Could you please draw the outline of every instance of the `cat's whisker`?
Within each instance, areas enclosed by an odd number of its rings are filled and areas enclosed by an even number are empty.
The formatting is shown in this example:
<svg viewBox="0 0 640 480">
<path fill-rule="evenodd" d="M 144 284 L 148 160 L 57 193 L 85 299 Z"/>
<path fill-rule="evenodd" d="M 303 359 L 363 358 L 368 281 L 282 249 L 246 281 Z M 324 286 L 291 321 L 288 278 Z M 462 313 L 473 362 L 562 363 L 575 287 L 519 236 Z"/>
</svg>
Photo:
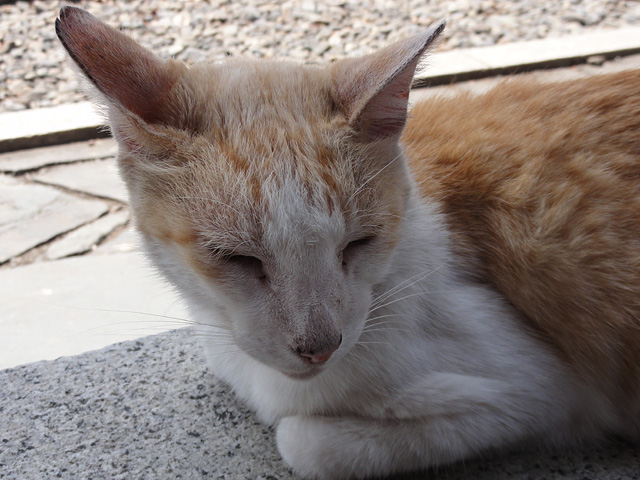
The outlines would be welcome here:
<svg viewBox="0 0 640 480">
<path fill-rule="evenodd" d="M 233 334 L 230 332 L 211 330 L 204 328 L 193 328 L 195 329 L 190 329 L 191 333 L 195 335 L 205 334 L 213 337 L 214 336 L 220 338 L 233 338 Z"/>
<path fill-rule="evenodd" d="M 371 306 L 374 307 L 370 310 L 370 314 L 381 302 L 383 302 L 392 296 L 401 292 L 402 291 L 427 278 L 438 270 L 441 267 L 439 266 L 435 268 L 428 271 L 422 272 L 411 277 L 407 279 L 383 293 L 377 296 L 372 302 Z"/>
<path fill-rule="evenodd" d="M 413 331 L 410 329 L 403 328 L 389 327 L 384 327 L 380 328 L 376 328 L 368 330 L 363 330 L 360 335 L 365 335 L 370 334 L 376 332 L 398 332 L 396 331 L 407 332 L 409 333 Z"/>
<path fill-rule="evenodd" d="M 385 320 L 383 321 L 377 321 L 369 323 L 366 323 L 362 330 L 362 333 L 368 333 L 374 331 L 379 328 L 387 328 L 395 330 L 403 330 L 405 329 L 402 323 L 394 320 Z M 411 318 L 411 315 L 392 315 L 392 317 L 399 318 Z"/>
<path fill-rule="evenodd" d="M 436 293 L 433 291 L 422 291 L 410 294 L 404 296 L 387 302 L 377 306 L 374 308 L 370 310 L 370 313 L 389 306 L 400 301 L 417 296 L 419 296 Z"/>
<path fill-rule="evenodd" d="M 172 309 L 180 302 L 180 298 L 178 297 L 176 297 L 176 298 L 164 311 L 163 315 L 167 316 Z"/>
<path fill-rule="evenodd" d="M 379 302 L 407 288 L 411 286 L 415 283 L 420 281 L 421 279 L 426 278 L 431 274 L 433 270 L 424 271 L 414 275 L 406 279 L 400 283 L 389 289 L 379 295 L 373 300 L 372 305 L 374 305 Z"/>
<path fill-rule="evenodd" d="M 55 306 L 78 310 L 95 312 L 114 313 L 123 314 L 140 315 L 159 318 L 168 321 L 174 321 L 189 325 L 194 324 L 193 320 L 167 315 L 133 310 L 117 309 L 110 309 L 90 307 L 83 307 L 67 305 L 54 304 Z M 153 320 L 156 321 L 163 321 L 161 320 Z"/>
<path fill-rule="evenodd" d="M 151 328 L 155 327 L 164 329 L 172 327 L 179 328 L 190 327 L 192 324 L 188 322 L 173 321 L 169 320 L 165 321 L 159 320 L 133 320 L 127 321 L 110 322 L 104 325 L 109 327 L 130 326 L 134 326 L 139 325 L 144 326 L 140 328 Z M 97 328 L 103 328 L 101 327 L 94 327 Z"/>
<path fill-rule="evenodd" d="M 410 317 L 408 315 L 398 314 L 384 314 L 386 315 L 381 315 L 373 317 L 367 318 L 365 322 L 367 326 L 368 325 L 379 325 L 384 323 L 386 322 L 377 322 L 377 320 L 387 318 L 408 317 Z"/>
<path fill-rule="evenodd" d="M 208 352 L 207 356 L 210 357 L 221 357 L 227 355 L 232 355 L 245 352 L 241 349 L 237 349 L 239 350 L 227 350 L 220 352 Z"/>
<path fill-rule="evenodd" d="M 376 321 L 364 324 L 363 331 L 366 331 L 376 327 L 378 327 L 386 325 L 401 326 L 398 321 L 394 320 L 385 320 L 381 321 Z M 392 317 L 397 318 L 413 318 L 409 315 L 392 315 Z"/>
<path fill-rule="evenodd" d="M 228 343 L 218 343 L 216 344 L 222 346 L 227 345 L 225 346 L 233 345 L 237 346 L 232 335 L 223 336 L 211 334 L 207 332 L 192 332 L 192 335 L 197 338 L 205 338 L 223 340 L 231 341 Z"/>
<path fill-rule="evenodd" d="M 357 343 L 356 343 L 353 348 L 350 349 L 345 356 L 345 358 L 351 356 L 352 356 L 358 359 L 358 360 L 366 363 L 366 358 L 356 353 L 356 348 L 361 344 Z M 368 348 L 364 345 L 362 345 L 363 348 Z"/>
<path fill-rule="evenodd" d="M 124 321 L 113 322 L 78 331 L 78 334 L 110 336 L 108 335 L 120 336 L 124 334 L 136 332 L 145 332 L 156 335 L 166 333 L 167 328 L 176 329 L 188 327 L 193 329 L 194 333 L 200 329 L 207 332 L 212 335 L 217 335 L 221 338 L 231 336 L 230 328 L 226 326 L 209 324 L 209 323 L 198 322 L 190 318 L 175 317 L 170 315 L 139 311 L 135 310 L 115 309 L 109 309 L 89 307 L 83 307 L 53 304 L 57 306 L 77 310 L 84 310 L 94 312 L 99 312 L 141 316 L 146 317 L 153 317 L 149 320 L 139 319 Z M 116 327 L 136 326 L 140 326 L 137 328 L 128 327 L 126 328 L 118 328 Z"/>
<path fill-rule="evenodd" d="M 402 154 L 399 154 L 381 168 L 374 174 L 371 176 L 361 185 L 355 191 L 349 198 L 345 204 L 348 205 L 366 186 L 391 165 L 395 162 L 400 158 L 402 158 Z"/>
</svg>

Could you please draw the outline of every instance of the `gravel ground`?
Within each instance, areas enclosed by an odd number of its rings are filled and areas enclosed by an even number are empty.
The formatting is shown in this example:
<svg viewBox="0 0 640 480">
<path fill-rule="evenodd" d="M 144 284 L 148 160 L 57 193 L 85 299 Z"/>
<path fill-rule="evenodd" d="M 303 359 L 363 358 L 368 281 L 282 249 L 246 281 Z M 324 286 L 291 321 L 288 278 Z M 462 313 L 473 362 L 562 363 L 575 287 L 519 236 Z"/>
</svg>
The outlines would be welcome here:
<svg viewBox="0 0 640 480">
<path fill-rule="evenodd" d="M 109 23 L 119 27 L 146 46 L 164 56 L 173 56 L 191 62 L 220 59 L 226 56 L 285 57 L 305 61 L 325 61 L 369 51 L 396 39 L 410 34 L 440 18 L 448 18 L 448 26 L 439 49 L 445 50 L 567 35 L 595 29 L 609 29 L 640 24 L 640 0 L 557 0 L 550 2 L 535 0 L 304 0 L 218 0 L 200 1 L 172 0 L 94 1 L 64 2 L 50 1 L 18 1 L 0 5 L 0 111 L 13 111 L 79 101 L 85 98 L 56 38 L 53 24 L 62 3 L 75 3 Z"/>
</svg>

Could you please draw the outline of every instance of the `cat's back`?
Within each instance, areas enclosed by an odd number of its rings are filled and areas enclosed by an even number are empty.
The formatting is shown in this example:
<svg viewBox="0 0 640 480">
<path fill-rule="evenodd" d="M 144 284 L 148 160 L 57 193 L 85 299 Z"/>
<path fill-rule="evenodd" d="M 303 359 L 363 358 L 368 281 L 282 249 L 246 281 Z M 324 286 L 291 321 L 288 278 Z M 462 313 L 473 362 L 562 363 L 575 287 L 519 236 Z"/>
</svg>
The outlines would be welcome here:
<svg viewBox="0 0 640 480">
<path fill-rule="evenodd" d="M 466 94 L 452 99 L 440 98 L 421 102 L 413 108 L 402 140 L 423 194 L 437 200 L 446 214 L 457 245 L 468 261 L 470 267 L 505 294 L 559 350 L 578 372 L 598 381 L 614 395 L 635 399 L 635 416 L 640 413 L 640 173 L 640 69 L 561 83 L 544 84 L 521 78 L 509 81 L 481 96 Z"/>
</svg>

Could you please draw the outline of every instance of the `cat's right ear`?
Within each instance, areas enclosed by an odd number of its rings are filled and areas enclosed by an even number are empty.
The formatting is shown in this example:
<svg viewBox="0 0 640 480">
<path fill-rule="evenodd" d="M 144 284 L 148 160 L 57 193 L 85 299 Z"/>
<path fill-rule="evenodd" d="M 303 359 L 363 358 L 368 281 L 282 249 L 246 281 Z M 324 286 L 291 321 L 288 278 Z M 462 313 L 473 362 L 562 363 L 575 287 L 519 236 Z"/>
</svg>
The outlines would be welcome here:
<svg viewBox="0 0 640 480">
<path fill-rule="evenodd" d="M 347 59 L 336 62 L 332 68 L 333 92 L 336 100 L 353 129 L 359 133 L 364 140 L 373 141 L 398 137 L 401 133 L 406 121 L 409 93 L 414 73 L 424 54 L 444 30 L 446 22 L 442 21 L 422 33 L 398 42 L 367 56 Z"/>
<path fill-rule="evenodd" d="M 103 94 L 107 101 L 125 113 L 131 112 L 147 123 L 163 123 L 167 120 L 166 101 L 170 91 L 182 75 L 187 66 L 178 61 L 161 59 L 126 35 L 105 24 L 84 10 L 73 7 L 66 6 L 61 9 L 55 24 L 57 35 L 70 56 L 95 87 Z"/>
</svg>

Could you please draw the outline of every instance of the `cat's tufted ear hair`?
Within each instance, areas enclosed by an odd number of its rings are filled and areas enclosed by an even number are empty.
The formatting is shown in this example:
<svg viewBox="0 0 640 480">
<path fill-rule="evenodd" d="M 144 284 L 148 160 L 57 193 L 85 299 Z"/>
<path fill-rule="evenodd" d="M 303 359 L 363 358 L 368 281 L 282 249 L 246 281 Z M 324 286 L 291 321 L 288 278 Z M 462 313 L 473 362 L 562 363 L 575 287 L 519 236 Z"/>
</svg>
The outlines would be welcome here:
<svg viewBox="0 0 640 480">
<path fill-rule="evenodd" d="M 105 24 L 84 10 L 73 7 L 66 6 L 61 9 L 55 24 L 58 37 L 73 60 L 95 86 L 106 98 L 109 102 L 122 109 L 135 114 L 147 123 L 163 123 L 167 114 L 164 107 L 166 98 L 173 86 L 182 75 L 186 67 L 183 63 L 172 60 L 163 60 L 138 44 L 133 39 Z"/>
<path fill-rule="evenodd" d="M 444 29 L 446 23 L 442 21 L 424 32 L 386 47 L 375 53 L 359 58 L 346 59 L 335 63 L 332 72 L 333 89 L 336 100 L 347 117 L 349 124 L 368 141 L 398 136 L 402 131 L 406 121 L 409 92 L 414 73 L 423 55 Z"/>
</svg>

